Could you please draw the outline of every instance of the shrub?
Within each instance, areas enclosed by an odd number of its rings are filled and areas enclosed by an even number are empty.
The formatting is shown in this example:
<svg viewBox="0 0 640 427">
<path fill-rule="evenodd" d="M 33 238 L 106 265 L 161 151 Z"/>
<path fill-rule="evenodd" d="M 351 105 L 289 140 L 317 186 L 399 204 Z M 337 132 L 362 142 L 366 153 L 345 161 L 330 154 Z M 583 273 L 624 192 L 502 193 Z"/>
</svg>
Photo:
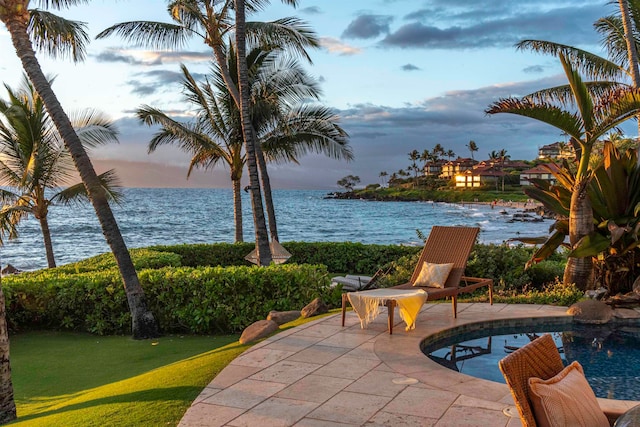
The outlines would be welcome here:
<svg viewBox="0 0 640 427">
<path fill-rule="evenodd" d="M 181 265 L 181 256 L 176 253 L 165 251 L 160 251 L 149 248 L 130 249 L 130 254 L 136 270 L 151 268 L 161 268 L 167 266 L 172 266 L 177 267 Z M 99 255 L 74 263 L 67 264 L 56 268 L 57 272 L 72 273 L 102 271 L 118 267 L 113 254 L 110 252 Z"/>
<path fill-rule="evenodd" d="M 270 310 L 299 310 L 316 296 L 334 304 L 338 303 L 329 299 L 329 278 L 325 267 L 318 265 L 281 265 L 265 267 L 205 267 L 201 268 L 185 267 L 140 270 L 139 281 L 145 290 L 148 305 L 156 317 L 163 332 L 212 333 L 229 333 L 239 331 L 253 322 L 265 318 Z M 52 269 L 8 277 L 3 280 L 8 316 L 12 329 L 32 326 L 83 331 L 99 334 L 127 334 L 130 328 L 130 319 L 126 297 L 117 269 L 72 274 Z"/>
</svg>

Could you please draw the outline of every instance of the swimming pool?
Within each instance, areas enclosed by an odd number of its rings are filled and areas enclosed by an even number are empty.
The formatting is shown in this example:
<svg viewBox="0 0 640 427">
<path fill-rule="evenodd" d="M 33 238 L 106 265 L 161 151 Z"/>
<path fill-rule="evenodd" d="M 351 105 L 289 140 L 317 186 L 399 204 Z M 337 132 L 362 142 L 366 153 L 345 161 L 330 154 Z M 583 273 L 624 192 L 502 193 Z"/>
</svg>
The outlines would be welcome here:
<svg viewBox="0 0 640 427">
<path fill-rule="evenodd" d="M 524 345 L 542 333 L 550 333 L 559 349 L 565 365 L 577 360 L 583 367 L 590 384 L 598 397 L 623 400 L 640 400 L 640 322 L 628 320 L 604 325 L 586 325 L 578 324 L 567 318 L 525 319 L 517 323 L 501 321 L 466 325 L 462 328 L 456 328 L 423 341 L 421 347 L 424 354 L 441 365 L 465 374 L 493 381 L 504 383 L 504 379 L 498 367 L 498 361 L 507 354 Z"/>
</svg>

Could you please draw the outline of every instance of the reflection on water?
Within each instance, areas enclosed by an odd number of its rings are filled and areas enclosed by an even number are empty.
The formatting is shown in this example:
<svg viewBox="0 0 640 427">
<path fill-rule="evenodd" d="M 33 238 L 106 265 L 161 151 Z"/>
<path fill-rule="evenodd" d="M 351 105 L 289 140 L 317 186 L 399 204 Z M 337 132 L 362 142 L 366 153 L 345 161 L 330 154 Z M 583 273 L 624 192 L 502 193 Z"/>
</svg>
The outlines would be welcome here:
<svg viewBox="0 0 640 427">
<path fill-rule="evenodd" d="M 507 354 L 526 344 L 541 334 L 551 333 L 566 365 L 577 360 L 583 367 L 589 382 L 598 397 L 625 400 L 640 400 L 640 372 L 636 369 L 640 361 L 640 325 L 573 325 L 548 326 L 529 328 L 500 328 L 464 334 L 436 344 L 439 348 L 433 351 L 425 350 L 430 358 L 444 366 L 462 373 L 498 382 L 504 383 L 504 379 L 498 368 L 498 361 Z"/>
</svg>

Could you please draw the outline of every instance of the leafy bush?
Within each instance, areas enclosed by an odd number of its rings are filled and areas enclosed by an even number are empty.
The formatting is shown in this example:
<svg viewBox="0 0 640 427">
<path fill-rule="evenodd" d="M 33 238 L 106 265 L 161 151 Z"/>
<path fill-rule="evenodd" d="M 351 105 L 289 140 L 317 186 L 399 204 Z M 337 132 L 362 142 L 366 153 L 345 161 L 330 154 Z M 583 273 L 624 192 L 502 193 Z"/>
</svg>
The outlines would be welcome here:
<svg viewBox="0 0 640 427">
<path fill-rule="evenodd" d="M 329 278 L 325 267 L 318 265 L 282 265 L 265 267 L 205 267 L 201 268 L 185 267 L 141 270 L 138 276 L 145 291 L 148 305 L 156 317 L 163 332 L 214 333 L 239 331 L 255 321 L 265 318 L 270 310 L 298 310 L 316 297 L 322 297 L 325 301 L 337 305 L 337 301 L 330 300 Z M 100 334 L 124 334 L 130 331 L 130 318 L 126 297 L 118 271 L 114 269 L 73 274 L 53 269 L 7 277 L 3 281 L 9 323 L 13 329 L 32 326 L 60 329 L 70 329 Z"/>
<path fill-rule="evenodd" d="M 151 268 L 161 268 L 167 266 L 172 266 L 177 267 L 181 265 L 181 257 L 179 254 L 167 251 L 160 251 L 149 248 L 130 249 L 130 254 L 136 270 Z M 64 265 L 56 268 L 57 272 L 74 273 L 101 271 L 118 267 L 113 254 L 109 252 L 74 263 Z"/>
<path fill-rule="evenodd" d="M 505 303 L 519 303 L 566 306 L 570 306 L 584 298 L 584 292 L 579 289 L 573 284 L 566 285 L 560 281 L 556 281 L 546 285 L 541 289 L 525 289 L 521 291 L 516 290 L 502 291 L 494 296 L 496 302 Z"/>
</svg>

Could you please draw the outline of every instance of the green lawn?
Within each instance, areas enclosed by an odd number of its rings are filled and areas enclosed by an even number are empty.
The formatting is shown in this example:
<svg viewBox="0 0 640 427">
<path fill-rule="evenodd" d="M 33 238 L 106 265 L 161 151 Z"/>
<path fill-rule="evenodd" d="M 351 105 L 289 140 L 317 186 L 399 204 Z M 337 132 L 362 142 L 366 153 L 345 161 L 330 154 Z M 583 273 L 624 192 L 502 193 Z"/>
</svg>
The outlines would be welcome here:
<svg viewBox="0 0 640 427">
<path fill-rule="evenodd" d="M 175 426 L 195 398 L 219 371 L 249 346 L 238 345 L 238 335 L 209 337 L 205 336 L 166 336 L 156 340 L 136 341 L 128 337 L 101 337 L 84 334 L 56 332 L 30 332 L 11 336 L 11 353 L 12 373 L 18 416 L 18 420 L 8 425 L 19 426 Z"/>
</svg>

